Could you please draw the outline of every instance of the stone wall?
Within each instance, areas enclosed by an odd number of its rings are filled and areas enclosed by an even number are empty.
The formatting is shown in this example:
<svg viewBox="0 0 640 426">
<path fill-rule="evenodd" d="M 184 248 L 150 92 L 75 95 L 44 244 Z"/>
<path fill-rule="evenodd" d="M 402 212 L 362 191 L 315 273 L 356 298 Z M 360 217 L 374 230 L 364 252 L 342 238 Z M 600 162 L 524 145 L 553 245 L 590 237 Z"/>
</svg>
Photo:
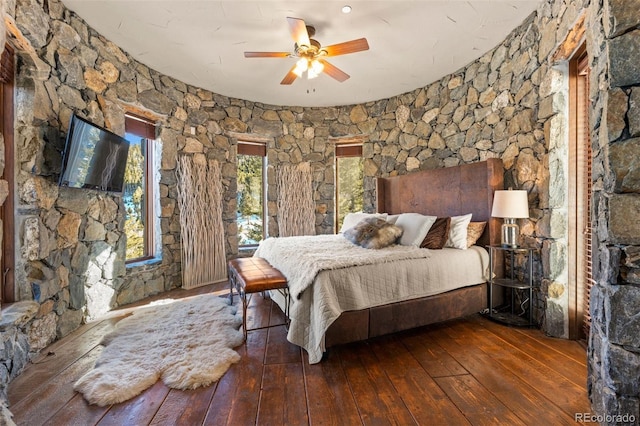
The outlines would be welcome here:
<svg viewBox="0 0 640 426">
<path fill-rule="evenodd" d="M 153 71 L 95 32 L 57 0 L 15 0 L 8 9 L 28 44 L 20 51 L 17 88 L 16 163 L 19 200 L 16 211 L 20 246 L 20 261 L 17 276 L 20 300 L 37 299 L 40 308 L 28 331 L 31 350 L 36 351 L 77 327 L 83 320 L 109 309 L 180 285 L 180 243 L 175 170 L 177 155 L 202 156 L 218 160 L 222 165 L 227 256 L 237 255 L 235 214 L 236 142 L 245 135 L 268 142 L 268 234 L 277 235 L 276 181 L 275 171 L 280 164 L 307 161 L 312 165 L 317 233 L 333 233 L 334 211 L 333 138 L 364 136 L 365 206 L 370 212 L 375 206 L 375 178 L 499 157 L 505 162 L 505 185 L 528 190 L 531 218 L 520 223 L 525 241 L 543 248 L 534 268 L 542 283 L 536 317 L 551 335 L 566 336 L 568 309 L 567 283 L 560 269 L 566 268 L 566 235 L 552 227 L 566 200 L 561 168 L 551 169 L 551 158 L 562 158 L 562 147 L 550 145 L 553 122 L 561 120 L 565 105 L 553 55 L 590 2 L 586 0 L 546 2 L 501 44 L 466 67 L 423 88 L 390 98 L 358 105 L 323 108 L 279 107 L 230 98 L 193 87 Z M 638 211 L 636 167 L 627 153 L 637 153 L 637 83 L 621 77 L 640 73 L 615 52 L 637 51 L 637 20 L 630 19 L 630 10 L 637 11 L 637 0 L 604 0 L 590 4 L 587 22 L 592 81 L 594 144 L 594 175 L 598 224 L 598 266 L 593 313 L 595 326 L 590 348 L 592 401 L 599 414 L 637 408 L 637 357 L 637 333 L 629 335 L 626 330 L 637 330 L 637 295 L 639 241 L 634 216 L 615 213 Z M 133 108 L 158 118 L 161 155 L 158 182 L 161 257 L 150 263 L 124 268 L 123 207 L 121 198 L 99 192 L 58 188 L 55 183 L 56 157 L 72 111 L 122 134 L 125 111 Z M 611 52 L 611 89 L 602 95 L 609 87 L 607 52 Z"/>
<path fill-rule="evenodd" d="M 640 424 L 640 224 L 640 76 L 640 0 L 608 0 L 602 9 L 595 3 L 590 10 L 604 31 L 594 37 L 599 43 L 594 54 L 600 57 L 598 70 L 599 80 L 594 81 L 591 98 L 595 100 L 591 118 L 595 125 L 593 142 L 594 156 L 593 178 L 594 182 L 594 214 L 597 226 L 595 234 L 597 243 L 594 262 L 596 283 L 591 292 L 591 308 L 592 322 L 588 353 L 589 363 L 589 392 L 593 408 L 597 414 L 615 416 L 634 415 L 636 420 L 631 424 Z M 604 419 L 603 424 L 623 424 L 614 417 Z"/>
<path fill-rule="evenodd" d="M 12 416 L 7 407 L 7 387 L 9 382 L 19 374 L 26 365 L 29 359 L 29 348 L 27 334 L 25 328 L 34 315 L 38 307 L 35 302 L 26 302 L 8 309 L 4 307 L 0 311 L 0 424 L 13 425 Z M 6 40 L 6 27 L 4 19 L 6 6 L 5 2 L 0 0 L 0 55 L 4 52 Z M 0 133 L 0 175 L 4 176 L 6 160 L 4 135 Z M 2 208 L 9 193 L 8 181 L 0 178 L 0 208 Z M 3 239 L 3 221 L 0 219 L 0 239 Z M 13 315 L 18 310 L 22 315 Z M 6 254 L 0 251 L 0 258 Z"/>
<path fill-rule="evenodd" d="M 535 256 L 534 276 L 541 285 L 536 300 L 534 316 L 548 334 L 568 338 L 569 293 L 567 289 L 567 193 L 566 178 L 557 170 L 566 168 L 569 160 L 566 132 L 559 132 L 563 139 L 551 145 L 553 123 L 565 120 L 566 93 L 557 91 L 567 77 L 559 72 L 553 58 L 556 49 L 566 39 L 584 11 L 585 1 L 551 1 L 543 4 L 534 15 L 513 31 L 501 44 L 466 67 L 422 89 L 393 98 L 354 108 L 357 117 L 367 110 L 369 115 L 362 119 L 361 131 L 370 133 L 370 143 L 364 145 L 365 169 L 365 205 L 372 210 L 375 204 L 375 177 L 406 173 L 419 169 L 444 167 L 496 157 L 502 158 L 505 166 L 505 187 L 528 190 L 531 219 L 519 221 L 524 242 L 542 248 Z"/>
<path fill-rule="evenodd" d="M 7 400 L 7 384 L 18 375 L 27 364 L 29 360 L 29 352 L 28 335 L 26 331 L 26 327 L 36 314 L 39 308 L 37 303 L 32 301 L 25 301 L 16 303 L 3 310 L 3 315 L 0 321 L 0 403 Z M 0 408 L 0 424 L 5 424 L 3 422 L 2 411 Z"/>
<path fill-rule="evenodd" d="M 10 11 L 29 46 L 20 55 L 17 89 L 19 102 L 16 131 L 18 199 L 17 216 L 21 257 L 16 273 L 20 299 L 37 299 L 41 306 L 38 328 L 49 327 L 33 345 L 35 351 L 72 330 L 85 318 L 94 317 L 113 307 L 180 285 L 180 243 L 175 174 L 176 157 L 182 154 L 215 158 L 222 164 L 227 256 L 237 254 L 235 214 L 236 175 L 235 144 L 245 134 L 268 142 L 268 233 L 277 236 L 275 170 L 280 164 L 307 161 L 312 164 L 317 233 L 334 232 L 334 150 L 331 139 L 364 135 L 366 210 L 374 210 L 374 178 L 500 157 L 504 160 L 506 185 L 530 191 L 531 219 L 520 224 L 527 241 L 541 246 L 555 240 L 550 232 L 548 151 L 546 130 L 557 106 L 548 88 L 554 82 L 548 57 L 579 16 L 580 7 L 572 3 L 548 3 L 511 33 L 503 43 L 464 68 L 428 86 L 398 96 L 361 105 L 326 108 L 279 107 L 230 98 L 187 85 L 147 68 L 105 39 L 57 1 L 48 1 L 46 9 L 39 0 L 19 0 Z M 121 198 L 99 192 L 56 187 L 55 173 L 69 116 L 75 112 L 122 134 L 125 112 L 133 107 L 158 118 L 161 153 L 159 172 L 159 223 L 162 243 L 159 260 L 135 267 L 124 267 L 123 208 Z M 553 251 L 546 251 L 536 262 L 536 276 L 547 273 Z M 542 288 L 537 318 L 543 319 L 546 287 Z M 554 320 L 562 323 L 566 317 L 566 302 Z M 563 325 L 545 324 L 547 330 L 563 329 Z"/>
</svg>

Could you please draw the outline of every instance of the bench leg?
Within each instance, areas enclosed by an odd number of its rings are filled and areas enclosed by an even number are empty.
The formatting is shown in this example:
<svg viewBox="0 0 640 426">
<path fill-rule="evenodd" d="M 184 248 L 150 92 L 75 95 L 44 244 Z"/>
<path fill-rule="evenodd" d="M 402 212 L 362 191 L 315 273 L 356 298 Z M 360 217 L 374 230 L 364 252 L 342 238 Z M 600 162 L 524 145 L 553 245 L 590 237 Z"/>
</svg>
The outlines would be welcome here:
<svg viewBox="0 0 640 426">
<path fill-rule="evenodd" d="M 242 292 L 240 295 L 241 301 L 242 299 L 243 311 L 243 330 L 244 340 L 246 343 L 248 331 L 247 324 L 247 310 L 249 302 L 249 300 L 246 293 Z"/>
<path fill-rule="evenodd" d="M 291 295 L 288 289 L 286 289 L 286 295 L 285 299 L 286 307 L 286 313 L 285 311 L 286 317 L 287 329 L 289 328 L 290 320 L 290 309 L 291 299 Z"/>
<path fill-rule="evenodd" d="M 287 329 L 289 328 L 290 320 L 290 314 L 291 296 L 288 288 L 280 288 L 275 291 L 277 291 L 284 297 L 285 303 L 284 309 L 285 319 L 285 323 L 279 325 L 285 325 Z"/>
<path fill-rule="evenodd" d="M 291 296 L 288 288 L 284 289 L 285 301 L 285 319 L 287 331 L 289 329 L 290 321 L 290 310 Z"/>
<path fill-rule="evenodd" d="M 233 291 L 235 283 L 235 273 L 230 269 L 232 268 L 228 268 L 228 277 L 230 289 L 229 293 L 229 297 L 230 305 L 233 305 Z"/>
<path fill-rule="evenodd" d="M 288 330 L 290 323 L 289 313 L 290 311 L 291 297 L 288 289 L 277 289 L 285 298 L 285 316 L 286 318 L 284 323 L 278 324 L 269 325 L 253 328 L 249 330 L 247 326 L 247 312 L 248 306 L 251 300 L 251 296 L 255 293 L 248 294 L 241 290 L 237 288 L 236 289 L 242 302 L 243 312 L 243 331 L 245 343 L 248 335 L 248 331 L 258 330 L 269 328 L 277 326 L 284 325 Z"/>
</svg>

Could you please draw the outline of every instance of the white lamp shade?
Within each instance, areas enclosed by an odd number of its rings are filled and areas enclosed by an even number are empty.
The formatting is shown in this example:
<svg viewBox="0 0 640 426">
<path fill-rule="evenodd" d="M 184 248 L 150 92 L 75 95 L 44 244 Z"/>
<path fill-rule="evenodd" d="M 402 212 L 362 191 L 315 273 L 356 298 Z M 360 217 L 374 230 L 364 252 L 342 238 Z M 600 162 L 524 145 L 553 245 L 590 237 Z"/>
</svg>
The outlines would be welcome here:
<svg viewBox="0 0 640 426">
<path fill-rule="evenodd" d="M 529 218 L 528 198 L 526 190 L 496 190 L 494 193 L 494 197 L 491 216 L 499 218 Z"/>
</svg>

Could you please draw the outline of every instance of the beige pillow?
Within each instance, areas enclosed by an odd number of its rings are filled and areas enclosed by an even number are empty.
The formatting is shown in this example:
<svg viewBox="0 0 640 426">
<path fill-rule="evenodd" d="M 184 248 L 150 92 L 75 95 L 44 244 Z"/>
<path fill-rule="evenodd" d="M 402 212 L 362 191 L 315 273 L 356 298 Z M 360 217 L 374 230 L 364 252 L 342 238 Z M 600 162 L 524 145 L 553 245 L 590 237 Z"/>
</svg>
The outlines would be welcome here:
<svg viewBox="0 0 640 426">
<path fill-rule="evenodd" d="M 481 236 L 485 228 L 487 222 L 470 222 L 467 228 L 467 248 L 468 248 L 475 244 Z"/>
<path fill-rule="evenodd" d="M 395 225 L 399 227 L 404 231 L 399 241 L 400 245 L 419 247 L 426 236 L 429 230 L 438 217 L 434 216 L 429 216 L 416 213 L 402 213 L 396 221 Z"/>
<path fill-rule="evenodd" d="M 388 215 L 387 218 L 387 222 L 392 223 L 390 224 L 395 224 L 400 215 L 399 214 L 395 214 L 393 215 Z"/>
<path fill-rule="evenodd" d="M 445 245 L 445 247 L 455 248 L 460 249 L 467 249 L 467 228 L 472 218 L 472 214 L 466 214 L 468 215 L 456 216 L 451 217 L 451 222 L 449 234 L 449 237 Z"/>
</svg>

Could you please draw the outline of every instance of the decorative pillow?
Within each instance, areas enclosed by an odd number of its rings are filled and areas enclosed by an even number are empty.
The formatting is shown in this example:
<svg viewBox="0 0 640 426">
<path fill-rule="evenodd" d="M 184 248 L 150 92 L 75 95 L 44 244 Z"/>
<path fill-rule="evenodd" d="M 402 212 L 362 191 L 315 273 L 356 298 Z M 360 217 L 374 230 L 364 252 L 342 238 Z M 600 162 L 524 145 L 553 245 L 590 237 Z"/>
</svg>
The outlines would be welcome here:
<svg viewBox="0 0 640 426">
<path fill-rule="evenodd" d="M 419 247 L 426 236 L 429 230 L 434 223 L 437 217 L 433 216 L 428 216 L 416 213 L 403 213 L 398 218 L 395 225 L 403 229 L 403 233 L 399 242 L 402 245 Z"/>
<path fill-rule="evenodd" d="M 485 228 L 487 222 L 470 222 L 467 228 L 467 248 L 468 248 L 475 244 L 478 240 L 482 234 Z"/>
<path fill-rule="evenodd" d="M 420 247 L 424 248 L 435 249 L 442 249 L 444 246 L 448 238 L 450 228 L 451 218 L 449 217 L 444 217 L 442 218 L 437 218 L 436 220 L 429 230 L 426 236 L 421 243 Z"/>
<path fill-rule="evenodd" d="M 363 220 L 369 218 L 380 218 L 386 221 L 387 213 L 377 213 L 371 214 L 358 212 L 356 213 L 348 213 L 345 217 L 341 226 L 340 233 L 344 233 L 348 229 L 353 227 Z"/>
<path fill-rule="evenodd" d="M 396 215 L 388 215 L 386 220 L 390 223 L 395 224 L 397 220 L 400 215 L 398 214 L 394 214 Z"/>
<path fill-rule="evenodd" d="M 384 219 L 374 218 L 365 219 L 343 233 L 343 236 L 353 243 L 367 249 L 378 249 L 386 247 L 396 242 L 403 232 L 401 228 L 393 224 L 389 223 Z"/>
<path fill-rule="evenodd" d="M 449 234 L 445 247 L 455 248 L 460 249 L 467 249 L 467 229 L 469 224 L 471 220 L 472 214 L 466 214 L 468 215 L 456 216 L 451 217 L 451 222 Z"/>
</svg>

